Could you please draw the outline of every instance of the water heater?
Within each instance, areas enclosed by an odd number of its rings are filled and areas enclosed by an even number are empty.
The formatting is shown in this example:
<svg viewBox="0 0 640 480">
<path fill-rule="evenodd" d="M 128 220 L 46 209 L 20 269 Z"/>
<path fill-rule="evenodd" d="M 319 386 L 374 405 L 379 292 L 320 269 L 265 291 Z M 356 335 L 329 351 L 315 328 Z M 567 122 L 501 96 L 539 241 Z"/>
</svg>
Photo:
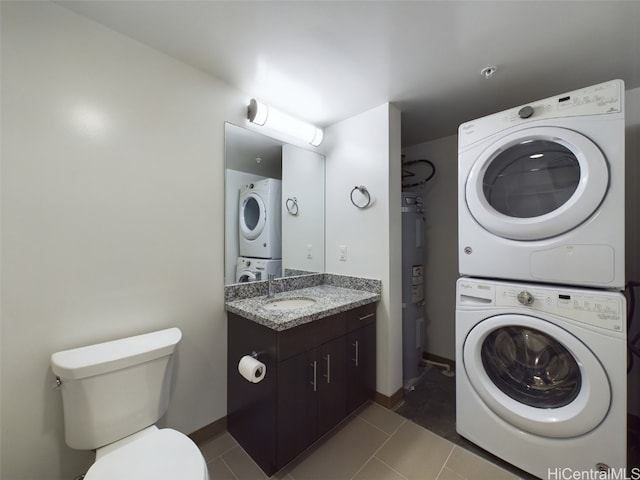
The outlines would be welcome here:
<svg viewBox="0 0 640 480">
<path fill-rule="evenodd" d="M 405 388 L 411 388 L 420 375 L 420 364 L 422 359 L 424 340 L 424 323 L 423 308 L 424 302 L 423 233 L 423 200 L 421 195 L 413 192 L 402 192 L 402 308 L 403 364 L 403 383 Z"/>
</svg>

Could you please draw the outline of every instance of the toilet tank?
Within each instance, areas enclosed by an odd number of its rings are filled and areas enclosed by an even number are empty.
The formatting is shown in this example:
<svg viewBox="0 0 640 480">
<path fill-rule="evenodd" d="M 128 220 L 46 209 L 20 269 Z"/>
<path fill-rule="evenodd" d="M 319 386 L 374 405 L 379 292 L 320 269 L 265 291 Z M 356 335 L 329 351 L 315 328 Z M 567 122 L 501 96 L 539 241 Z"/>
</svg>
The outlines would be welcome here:
<svg viewBox="0 0 640 480">
<path fill-rule="evenodd" d="M 85 450 L 98 448 L 123 438 L 156 423 L 164 414 L 168 407 L 173 353 L 182 335 L 178 327 L 55 353 L 51 357 L 52 371 L 61 381 L 66 443 L 72 448 Z"/>
</svg>

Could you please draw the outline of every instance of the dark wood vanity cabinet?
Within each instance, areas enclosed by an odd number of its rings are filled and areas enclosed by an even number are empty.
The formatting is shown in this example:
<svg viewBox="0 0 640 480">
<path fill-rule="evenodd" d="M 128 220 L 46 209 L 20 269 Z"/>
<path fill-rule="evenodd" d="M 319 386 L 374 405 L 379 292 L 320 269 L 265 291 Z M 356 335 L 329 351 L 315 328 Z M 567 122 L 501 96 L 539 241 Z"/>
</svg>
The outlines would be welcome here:
<svg viewBox="0 0 640 480">
<path fill-rule="evenodd" d="M 376 325 L 375 304 L 370 304 L 348 312 L 348 327 L 347 346 L 348 350 L 347 413 L 350 414 L 369 399 L 374 397 L 376 385 Z"/>
<path fill-rule="evenodd" d="M 270 476 L 288 463 L 325 433 L 373 396 L 375 389 L 375 303 L 279 332 L 246 319 L 232 313 L 228 314 L 228 406 L 227 429 L 253 459 Z M 238 373 L 237 366 L 241 357 L 255 351 L 259 360 L 268 367 L 264 381 L 255 384 L 248 382 Z"/>
</svg>

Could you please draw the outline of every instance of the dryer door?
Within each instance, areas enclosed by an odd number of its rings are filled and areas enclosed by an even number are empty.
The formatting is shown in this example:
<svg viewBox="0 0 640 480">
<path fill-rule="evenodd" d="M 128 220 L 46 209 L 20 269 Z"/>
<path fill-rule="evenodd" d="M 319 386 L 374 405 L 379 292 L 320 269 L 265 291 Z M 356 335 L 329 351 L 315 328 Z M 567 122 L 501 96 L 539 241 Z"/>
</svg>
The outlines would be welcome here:
<svg viewBox="0 0 640 480">
<path fill-rule="evenodd" d="M 263 199 L 257 194 L 253 192 L 246 195 L 240 199 L 239 219 L 240 233 L 243 237 L 249 240 L 255 240 L 264 230 L 266 223 L 266 208 Z"/>
<path fill-rule="evenodd" d="M 471 214 L 482 227 L 496 235 L 513 240 L 535 240 L 553 237 L 575 228 L 592 215 L 604 199 L 609 181 L 609 171 L 605 157 L 596 145 L 584 136 L 570 130 L 556 127 L 535 127 L 517 131 L 503 137 L 485 150 L 474 163 L 466 182 L 466 203 Z"/>
<path fill-rule="evenodd" d="M 577 338 L 565 330 L 548 321 L 527 315 L 506 314 L 491 317 L 482 321 L 469 332 L 463 346 L 463 360 L 465 372 L 475 391 L 489 409 L 505 421 L 521 430 L 545 437 L 566 438 L 582 435 L 596 428 L 607 414 L 611 400 L 610 385 L 603 367 L 591 351 Z"/>
</svg>

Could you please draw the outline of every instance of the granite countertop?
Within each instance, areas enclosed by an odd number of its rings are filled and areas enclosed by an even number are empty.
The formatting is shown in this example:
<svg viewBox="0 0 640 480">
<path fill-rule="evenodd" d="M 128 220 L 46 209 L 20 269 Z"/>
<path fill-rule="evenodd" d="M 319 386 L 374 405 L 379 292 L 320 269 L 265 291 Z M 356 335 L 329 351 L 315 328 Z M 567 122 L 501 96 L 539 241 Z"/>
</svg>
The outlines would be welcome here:
<svg viewBox="0 0 640 480">
<path fill-rule="evenodd" d="M 281 331 L 358 307 L 364 305 L 380 301 L 380 293 L 358 290 L 323 284 L 275 294 L 271 299 L 266 296 L 259 296 L 226 302 L 225 306 L 226 310 L 236 314 L 277 331 Z M 265 304 L 272 301 L 292 298 L 313 298 L 316 302 L 312 306 L 288 310 L 272 310 L 264 308 Z"/>
</svg>

